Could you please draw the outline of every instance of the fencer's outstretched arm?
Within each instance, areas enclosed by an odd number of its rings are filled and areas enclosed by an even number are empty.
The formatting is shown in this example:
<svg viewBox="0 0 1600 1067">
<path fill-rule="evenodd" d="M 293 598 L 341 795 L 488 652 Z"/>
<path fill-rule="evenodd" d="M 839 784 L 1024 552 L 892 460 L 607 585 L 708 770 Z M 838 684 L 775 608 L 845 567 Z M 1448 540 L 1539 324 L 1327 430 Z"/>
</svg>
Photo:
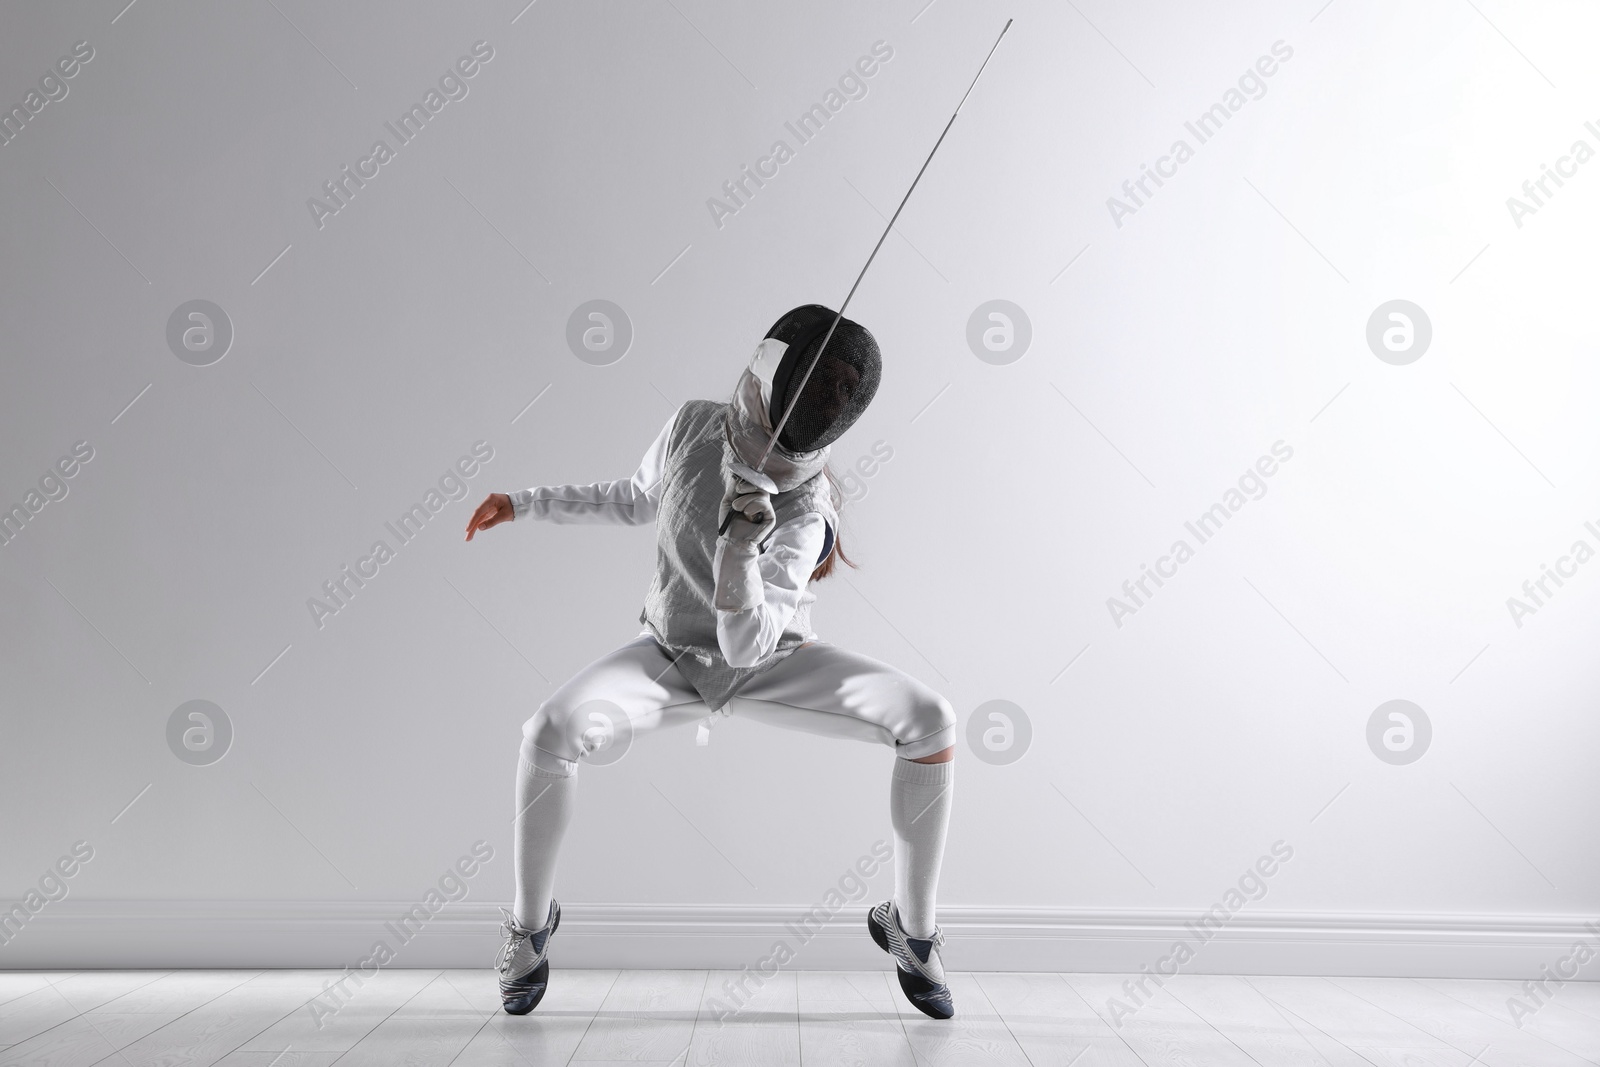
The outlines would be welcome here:
<svg viewBox="0 0 1600 1067">
<path fill-rule="evenodd" d="M 753 666 L 770 655 L 795 612 L 825 544 L 827 526 L 821 514 L 813 512 L 778 525 L 765 552 L 719 537 L 714 560 L 714 573 L 717 577 L 717 638 L 724 659 L 733 667 Z"/>
<path fill-rule="evenodd" d="M 654 521 L 657 513 L 668 440 L 677 416 L 675 411 L 644 456 L 632 479 L 577 485 L 541 486 L 509 493 L 513 519 L 532 518 L 558 524 L 609 524 L 642 525 Z"/>
</svg>

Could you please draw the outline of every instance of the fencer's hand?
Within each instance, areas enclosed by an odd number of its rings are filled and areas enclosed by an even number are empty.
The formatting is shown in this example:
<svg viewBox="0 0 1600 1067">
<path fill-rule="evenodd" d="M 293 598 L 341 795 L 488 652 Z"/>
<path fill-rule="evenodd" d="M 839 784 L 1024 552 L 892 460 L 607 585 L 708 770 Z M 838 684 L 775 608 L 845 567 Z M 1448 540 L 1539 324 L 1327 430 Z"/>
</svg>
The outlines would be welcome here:
<svg viewBox="0 0 1600 1067">
<path fill-rule="evenodd" d="M 729 474 L 725 494 L 718 513 L 718 527 L 725 530 L 722 536 L 733 545 L 757 549 L 776 527 L 776 514 L 770 495 L 766 491 L 735 474 Z"/>
<path fill-rule="evenodd" d="M 761 545 L 776 527 L 776 516 L 770 493 L 730 470 L 727 475 L 726 490 L 719 512 L 720 542 L 716 550 L 714 604 L 718 611 L 743 612 L 759 606 L 764 601 L 764 588 L 759 566 Z"/>
<path fill-rule="evenodd" d="M 502 493 L 490 493 L 478 507 L 467 524 L 465 540 L 471 541 L 476 531 L 487 529 L 504 522 L 512 521 L 514 516 L 510 496 Z"/>
</svg>

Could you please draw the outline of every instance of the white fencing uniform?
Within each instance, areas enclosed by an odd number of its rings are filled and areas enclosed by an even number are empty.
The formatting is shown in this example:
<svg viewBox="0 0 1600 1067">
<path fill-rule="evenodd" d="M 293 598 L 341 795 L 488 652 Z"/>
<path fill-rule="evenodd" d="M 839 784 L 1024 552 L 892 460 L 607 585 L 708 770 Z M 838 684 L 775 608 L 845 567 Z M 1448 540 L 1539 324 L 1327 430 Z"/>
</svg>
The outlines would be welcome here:
<svg viewBox="0 0 1600 1067">
<path fill-rule="evenodd" d="M 524 727 L 516 798 L 517 921 L 531 930 L 541 928 L 550 912 L 556 853 L 572 814 L 577 764 L 622 725 L 592 719 L 599 700 L 604 718 L 621 711 L 632 733 L 734 713 L 792 729 L 883 743 L 897 753 L 889 800 L 896 838 L 896 901 L 908 932 L 932 937 L 934 896 L 950 807 L 951 764 L 911 764 L 954 745 L 957 718 L 948 700 L 896 668 L 816 639 L 810 627 L 810 575 L 834 544 L 838 516 L 824 469 L 828 448 L 800 454 L 775 448 L 763 470 L 779 490 L 770 495 L 777 524 L 754 563 L 744 554 L 740 567 L 759 569 L 748 608 L 719 611 L 712 602 L 726 547 L 716 528 L 732 462 L 758 466 L 755 454 L 770 434 L 771 369 L 785 346 L 768 339 L 744 373 L 731 403 L 691 401 L 675 412 L 629 480 L 527 489 L 511 494 L 514 520 L 656 525 L 658 568 L 641 616 L 643 634 L 588 666 L 550 695 Z"/>
<path fill-rule="evenodd" d="M 627 714 L 634 734 L 665 725 L 732 713 L 800 730 L 885 743 L 906 759 L 923 758 L 954 744 L 955 715 L 947 700 L 908 675 L 869 657 L 817 640 L 809 625 L 809 576 L 831 543 L 832 510 L 806 510 L 818 502 L 801 488 L 777 495 L 780 521 L 761 563 L 765 600 L 748 612 L 712 612 L 707 605 L 667 604 L 655 619 L 647 602 L 642 636 L 588 666 L 557 690 L 525 725 L 526 756 L 547 772 L 571 773 L 575 761 L 598 739 L 594 720 L 573 718 L 580 706 L 595 700 L 609 701 Z M 644 457 L 633 478 L 623 481 L 535 488 L 512 494 L 514 516 L 560 523 L 612 523 L 638 525 L 657 520 L 668 470 L 686 468 L 675 456 L 700 449 L 705 468 L 721 458 L 721 450 L 704 449 L 699 439 L 721 432 L 715 420 L 727 406 L 695 401 L 674 414 Z M 703 566 L 706 580 L 715 559 L 706 551 L 693 561 L 681 534 L 670 534 L 659 550 L 664 569 Z M 691 516 L 704 528 L 687 539 L 715 542 L 715 505 Z M 683 433 L 685 421 L 709 421 L 704 432 Z M 665 581 L 658 577 L 652 600 L 666 599 L 657 590 Z M 791 509 L 782 498 L 800 496 Z"/>
</svg>

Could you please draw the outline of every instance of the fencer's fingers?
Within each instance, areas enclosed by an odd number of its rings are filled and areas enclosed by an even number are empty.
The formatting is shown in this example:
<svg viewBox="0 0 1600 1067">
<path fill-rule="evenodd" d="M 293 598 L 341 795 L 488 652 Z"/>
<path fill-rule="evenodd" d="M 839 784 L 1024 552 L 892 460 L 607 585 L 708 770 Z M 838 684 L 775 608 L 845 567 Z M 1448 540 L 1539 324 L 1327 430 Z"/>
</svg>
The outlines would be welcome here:
<svg viewBox="0 0 1600 1067">
<path fill-rule="evenodd" d="M 490 520 L 499 510 L 492 498 L 481 503 L 467 523 L 465 539 L 470 542 L 478 529 L 485 529 L 494 524 Z"/>
<path fill-rule="evenodd" d="M 766 522 L 772 514 L 771 504 L 759 497 L 745 497 L 735 501 L 734 506 L 748 521 L 759 524 Z"/>
</svg>

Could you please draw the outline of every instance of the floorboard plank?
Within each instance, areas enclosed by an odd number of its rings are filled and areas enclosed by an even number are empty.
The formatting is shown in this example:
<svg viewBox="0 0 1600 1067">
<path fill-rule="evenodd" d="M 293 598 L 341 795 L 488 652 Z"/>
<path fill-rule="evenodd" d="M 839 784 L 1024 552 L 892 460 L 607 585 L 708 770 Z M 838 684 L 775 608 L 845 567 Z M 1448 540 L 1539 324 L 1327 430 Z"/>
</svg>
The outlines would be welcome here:
<svg viewBox="0 0 1600 1067">
<path fill-rule="evenodd" d="M 288 1051 L 279 1053 L 259 1052 L 235 1052 L 218 1061 L 215 1067 L 331 1067 L 343 1053 L 336 1052 L 310 1052 Z"/>
<path fill-rule="evenodd" d="M 1600 1018 L 1600 986 L 1593 982 L 1569 981 L 1559 986 L 1545 986 L 1549 994 L 1540 994 L 1548 1005 L 1558 1007 L 1572 1016 L 1586 1016 L 1590 1018 Z M 1529 1006 L 1536 1006 L 1529 992 L 1520 981 L 1484 979 L 1460 980 L 1449 984 L 1492 991 L 1505 1000 L 1515 996 Z M 1509 1007 L 1504 1014 L 1509 1018 Z"/>
<path fill-rule="evenodd" d="M 439 971 L 429 970 L 396 969 L 383 971 L 358 985 L 353 981 L 324 993 L 296 1008 L 274 1024 L 243 1043 L 238 1052 L 278 1052 L 290 1049 L 305 1052 L 345 1052 L 436 979 Z M 318 983 L 319 990 L 340 977 L 342 972 L 328 971 Z M 347 996 L 334 996 L 341 988 L 349 992 Z"/>
<path fill-rule="evenodd" d="M 1052 973 L 1010 972 L 985 972 L 974 976 L 1034 1067 L 1141 1067 L 1143 1062 L 1060 975 Z"/>
<path fill-rule="evenodd" d="M 706 971 L 650 971 L 623 971 L 616 980 L 573 1056 L 573 1062 L 600 1060 L 681 1060 L 691 1041 L 707 976 Z"/>
<path fill-rule="evenodd" d="M 208 1067 L 286 1016 L 321 991 L 321 972 L 302 971 L 298 972 L 267 972 L 226 992 L 125 1047 L 110 1059 L 122 1067 Z"/>
<path fill-rule="evenodd" d="M 170 972 L 155 981 L 144 984 L 91 1010 L 111 1014 L 125 1014 L 147 1012 L 166 1014 L 179 1014 L 188 1012 L 254 978 L 260 971 L 215 971 L 189 970 Z"/>
<path fill-rule="evenodd" d="M 1497 1017 L 1480 1011 L 1429 986 L 1411 979 L 1338 977 L 1330 981 L 1357 996 L 1410 1022 L 1455 1048 L 1478 1056 L 1485 1067 L 1591 1067 L 1590 1062 L 1508 1022 L 1506 1016 Z"/>
<path fill-rule="evenodd" d="M 1073 974 L 1062 976 L 1150 1067 L 1260 1067 L 1244 1051 L 1166 991 L 1148 983 L 1149 995 L 1140 994 L 1137 1001 L 1124 985 L 1128 976 Z M 1127 1015 L 1122 1004 L 1133 1012 Z"/>
<path fill-rule="evenodd" d="M 796 973 L 802 1063 L 808 1067 L 918 1067 L 895 1001 L 878 973 L 869 972 L 837 972 L 803 971 Z"/>
<path fill-rule="evenodd" d="M 1557 1000 L 1576 1010 L 1600 1019 L 1600 980 L 1595 980 L 1595 976 L 1591 974 L 1589 981 L 1571 981 L 1560 987 L 1556 994 Z"/>
<path fill-rule="evenodd" d="M 338 1061 L 342 1067 L 445 1067 L 453 1061 L 486 1024 L 483 1014 L 473 1008 L 441 973 L 423 989 L 363 1037 Z"/>
<path fill-rule="evenodd" d="M 1425 1048 L 1416 1047 L 1388 1049 L 1384 1048 L 1365 1047 L 1359 1050 L 1366 1061 L 1376 1067 L 1478 1067 L 1467 1054 L 1455 1049 Z"/>
<path fill-rule="evenodd" d="M 446 977 L 471 1004 L 491 1019 L 467 1046 L 451 1067 L 524 1067 L 567 1064 L 618 977 L 617 970 L 553 970 L 550 985 L 538 1008 L 526 1016 L 510 1016 L 501 1011 L 497 974 L 491 970 L 446 973 Z"/>
<path fill-rule="evenodd" d="M 0 1067 L 76 1067 L 97 1062 L 172 1021 L 179 1016 L 148 1013 L 117 1015 L 84 1013 L 76 1016 L 24 1042 L 12 1045 L 0 1054 Z"/>
<path fill-rule="evenodd" d="M 70 977 L 72 972 L 26 971 L 0 971 L 0 1013 L 3 1013 L 5 1004 Z"/>
<path fill-rule="evenodd" d="M 1361 1054 L 1345 1046 L 1277 1007 L 1246 981 L 1233 976 L 1181 975 L 1166 980 L 1166 991 L 1260 1063 L 1281 1067 L 1367 1067 L 1368 1062 Z"/>
<path fill-rule="evenodd" d="M 1317 1028 L 1352 1049 L 1449 1048 L 1444 1041 L 1413 1024 L 1377 1007 L 1320 977 L 1253 977 L 1245 980 L 1270 1001 Z"/>
<path fill-rule="evenodd" d="M 81 1013 L 49 984 L 0 1007 L 0 1044 L 10 1045 L 24 1042 L 76 1017 Z"/>
<path fill-rule="evenodd" d="M 1600 1063 L 1600 1023 L 1588 1015 L 1573 1010 L 1561 1002 L 1566 986 L 1552 990 L 1553 995 L 1531 1015 L 1520 1017 L 1521 1031 L 1535 1035 L 1560 1048 L 1595 1063 Z M 1484 1014 L 1509 1022 L 1512 1014 L 1506 1003 L 1510 997 L 1523 995 L 1520 983 L 1483 980 L 1428 980 L 1420 980 L 1423 984 L 1472 1007 Z"/>
<path fill-rule="evenodd" d="M 770 979 L 750 971 L 712 971 L 708 973 L 686 1061 L 689 1067 L 743 1067 L 750 1064 L 774 1067 L 800 1067 L 797 979 L 794 972 L 778 970 Z"/>
<path fill-rule="evenodd" d="M 118 971 L 82 972 L 53 982 L 53 987 L 79 1012 L 93 1011 L 118 998 L 148 986 L 173 972 L 160 970 L 138 971 Z"/>
</svg>

